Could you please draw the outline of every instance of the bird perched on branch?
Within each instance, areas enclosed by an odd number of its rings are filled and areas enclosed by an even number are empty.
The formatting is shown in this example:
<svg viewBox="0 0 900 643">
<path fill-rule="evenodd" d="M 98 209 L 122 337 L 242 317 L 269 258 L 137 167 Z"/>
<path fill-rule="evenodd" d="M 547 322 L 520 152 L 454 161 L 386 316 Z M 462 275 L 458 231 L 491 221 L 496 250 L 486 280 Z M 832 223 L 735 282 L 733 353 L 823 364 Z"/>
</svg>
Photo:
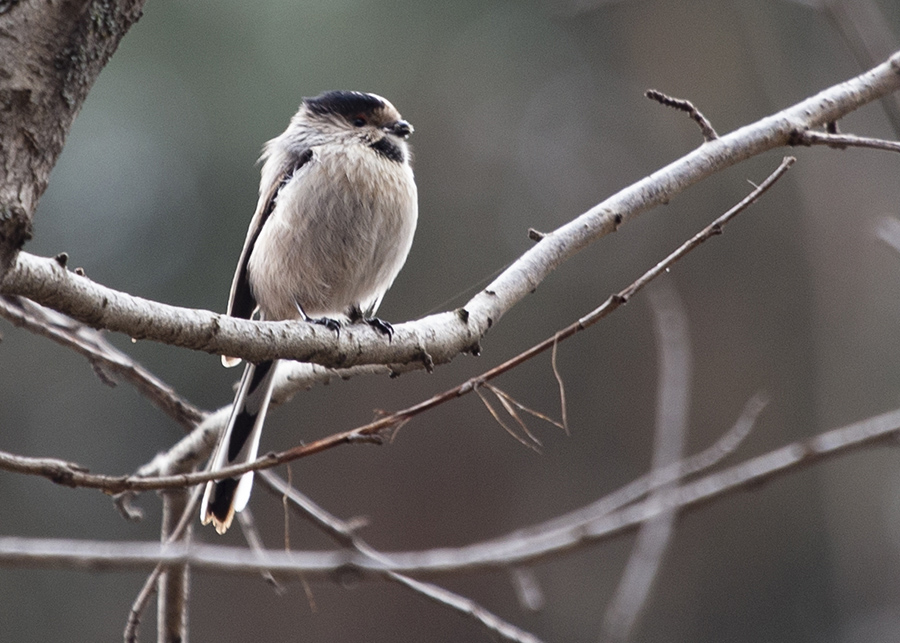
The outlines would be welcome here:
<svg viewBox="0 0 900 643">
<path fill-rule="evenodd" d="M 348 91 L 331 91 L 303 101 L 285 132 L 264 146 L 260 194 L 233 280 L 227 314 L 250 319 L 258 309 L 260 320 L 305 320 L 337 330 L 346 322 L 367 322 L 390 338 L 393 328 L 373 315 L 404 263 L 412 243 L 417 220 L 417 195 L 407 142 L 413 128 L 385 98 L 372 94 Z M 278 360 L 246 365 L 229 420 L 212 457 L 211 470 L 255 460 Z M 235 514 L 246 506 L 252 486 L 253 471 L 238 477 L 207 483 L 201 506 L 202 524 L 212 522 L 220 535 L 228 529 Z M 236 358 L 222 357 L 226 367 L 240 362 Z"/>
</svg>

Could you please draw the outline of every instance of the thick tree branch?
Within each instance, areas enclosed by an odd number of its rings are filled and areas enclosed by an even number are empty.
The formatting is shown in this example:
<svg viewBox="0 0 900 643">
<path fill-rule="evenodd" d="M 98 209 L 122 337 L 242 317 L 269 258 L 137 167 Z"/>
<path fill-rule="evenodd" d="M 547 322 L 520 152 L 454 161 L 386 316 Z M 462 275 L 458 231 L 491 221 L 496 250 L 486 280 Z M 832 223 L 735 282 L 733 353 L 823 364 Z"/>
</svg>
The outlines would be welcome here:
<svg viewBox="0 0 900 643">
<path fill-rule="evenodd" d="M 796 133 L 834 122 L 856 109 L 900 88 L 900 51 L 890 60 L 855 78 L 832 87 L 785 110 L 706 143 L 694 151 L 623 190 L 544 237 L 460 310 L 426 317 L 415 322 L 397 325 L 393 342 L 389 343 L 374 330 L 360 326 L 349 329 L 338 337 L 326 329 L 314 325 L 292 322 L 250 322 L 208 312 L 167 306 L 106 288 L 72 273 L 52 260 L 21 254 L 0 285 L 0 293 L 21 295 L 60 311 L 94 327 L 122 332 L 136 339 L 148 339 L 214 353 L 235 355 L 255 362 L 280 357 L 338 367 L 377 363 L 427 368 L 451 360 L 461 352 L 478 350 L 479 340 L 510 308 L 534 290 L 550 273 L 589 244 L 616 230 L 618 226 L 649 209 L 667 202 L 687 188 L 725 168 L 772 149 L 790 145 Z"/>
<path fill-rule="evenodd" d="M 293 321 L 256 322 L 207 311 L 175 307 L 132 296 L 95 283 L 85 277 L 71 271 L 53 259 L 38 257 L 22 252 L 0 288 L 3 293 L 15 293 L 59 311 L 92 327 L 125 333 L 134 339 L 147 339 L 213 353 L 234 355 L 256 361 L 280 357 L 337 368 L 345 368 L 361 364 L 413 364 L 419 367 L 448 362 L 461 350 L 475 350 L 479 336 L 478 326 L 465 323 L 465 315 L 450 312 L 428 317 L 413 323 L 396 324 L 392 342 L 366 324 L 350 325 L 337 334 L 321 325 Z"/>
</svg>

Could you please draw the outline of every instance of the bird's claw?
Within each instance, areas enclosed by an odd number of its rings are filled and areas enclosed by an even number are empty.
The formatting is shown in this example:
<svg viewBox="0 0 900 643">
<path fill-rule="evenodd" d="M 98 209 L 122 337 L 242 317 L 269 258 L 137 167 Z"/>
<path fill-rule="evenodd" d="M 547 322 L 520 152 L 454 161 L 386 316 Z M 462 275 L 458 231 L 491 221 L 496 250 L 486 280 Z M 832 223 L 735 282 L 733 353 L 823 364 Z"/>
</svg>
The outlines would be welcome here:
<svg viewBox="0 0 900 643">
<path fill-rule="evenodd" d="M 324 326 L 339 335 L 342 326 L 340 322 L 332 318 L 324 317 L 319 318 L 310 318 L 307 320 L 311 323 Z"/>
<path fill-rule="evenodd" d="M 372 317 L 374 318 L 366 318 L 364 321 L 375 330 L 386 336 L 390 342 L 394 334 L 394 330 L 391 324 L 378 318 Z"/>
</svg>

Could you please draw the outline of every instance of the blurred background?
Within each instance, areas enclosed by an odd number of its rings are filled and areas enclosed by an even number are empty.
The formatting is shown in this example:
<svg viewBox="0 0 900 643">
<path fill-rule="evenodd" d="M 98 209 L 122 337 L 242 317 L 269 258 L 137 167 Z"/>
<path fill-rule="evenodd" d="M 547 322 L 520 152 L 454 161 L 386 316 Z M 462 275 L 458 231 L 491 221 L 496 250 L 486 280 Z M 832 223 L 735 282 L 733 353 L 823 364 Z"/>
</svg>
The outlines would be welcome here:
<svg viewBox="0 0 900 643">
<path fill-rule="evenodd" d="M 148 0 L 142 20 L 128 34 L 85 103 L 37 213 L 30 253 L 53 255 L 63 251 L 95 281 L 136 295 L 182 306 L 224 311 L 231 278 L 256 201 L 259 148 L 283 130 L 302 97 L 330 89 L 356 89 L 384 94 L 413 124 L 421 220 L 409 261 L 378 312 L 394 323 L 459 306 L 488 278 L 530 247 L 527 229 L 550 230 L 693 149 L 702 141 L 694 122 L 641 96 L 649 87 L 692 100 L 724 134 L 861 72 L 854 37 L 864 36 L 881 59 L 900 46 L 900 5 L 889 0 L 834 3 L 848 14 L 788 0 L 500 1 L 429 3 L 400 0 L 269 0 L 265 2 Z M 587 249 L 555 273 L 486 335 L 481 357 L 462 356 L 432 373 L 341 381 L 305 392 L 271 413 L 261 449 L 277 450 L 366 422 L 377 409 L 397 410 L 454 385 L 524 350 L 599 305 L 748 193 L 790 152 L 800 161 L 756 206 L 663 277 L 680 295 L 689 319 L 694 366 L 687 452 L 702 450 L 731 426 L 752 394 L 763 389 L 772 400 L 734 461 L 900 406 L 900 255 L 875 237 L 883 217 L 900 216 L 900 158 L 881 151 L 805 149 L 772 152 L 715 176 Z M 536 420 L 529 425 L 545 445 L 538 455 L 511 439 L 472 395 L 409 422 L 390 446 L 338 448 L 291 465 L 293 483 L 339 517 L 367 517 L 363 537 L 385 551 L 462 545 L 506 533 L 584 505 L 647 472 L 651 458 L 658 362 L 647 296 L 640 295 L 610 318 L 559 346 L 558 365 L 567 387 L 571 435 Z M 900 461 L 894 448 L 852 453 L 682 516 L 634 638 L 643 641 L 900 641 Z M 0 351 L 0 450 L 76 461 L 96 472 L 127 474 L 182 437 L 179 427 L 126 385 L 109 389 L 76 354 L 2 321 Z M 277 596 L 261 578 L 195 573 L 190 616 L 195 641 L 481 641 L 490 637 L 470 622 L 393 585 L 313 583 L 314 613 L 300 583 Z M 547 641 L 595 641 L 634 541 L 626 536 L 535 565 L 545 607 L 533 613 L 520 606 L 506 573 L 453 576 L 438 581 Z M 0 574 L 0 620 L 3 640 L 117 641 L 145 574 L 4 568 Z M 149 493 L 139 500 L 147 515 L 139 525 L 124 522 L 105 495 L 0 471 L 0 534 L 128 541 L 158 539 L 159 498 Z M 236 374 L 210 355 L 114 336 L 112 341 L 203 409 L 229 404 Z M 560 401 L 547 354 L 495 382 L 522 402 L 558 418 Z M 281 501 L 257 488 L 251 505 L 268 547 L 283 546 Z M 883 107 L 875 103 L 842 122 L 843 131 L 897 139 Z M 331 542 L 293 517 L 291 545 L 299 549 L 330 548 Z M 239 528 L 220 538 L 210 529 L 197 529 L 196 539 L 242 545 Z M 873 26 L 848 38 L 847 15 Z M 153 611 L 145 615 L 144 640 L 154 639 Z"/>
</svg>

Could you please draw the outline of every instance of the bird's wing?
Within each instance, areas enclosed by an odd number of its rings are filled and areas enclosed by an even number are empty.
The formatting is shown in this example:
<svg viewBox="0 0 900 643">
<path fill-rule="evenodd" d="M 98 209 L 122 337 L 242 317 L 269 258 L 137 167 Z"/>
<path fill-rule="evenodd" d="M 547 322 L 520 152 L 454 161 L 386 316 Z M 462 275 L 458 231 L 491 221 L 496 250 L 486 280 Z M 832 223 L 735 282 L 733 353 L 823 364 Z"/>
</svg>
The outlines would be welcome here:
<svg viewBox="0 0 900 643">
<path fill-rule="evenodd" d="M 266 192 L 260 195 L 259 203 L 250 224 L 247 235 L 233 279 L 226 314 L 230 316 L 248 319 L 252 317 L 257 307 L 257 303 L 253 294 L 249 279 L 248 263 L 256 242 L 266 222 L 274 209 L 279 192 L 287 183 L 298 169 L 304 166 L 312 159 L 313 153 L 312 149 L 307 149 L 287 159 Z M 222 363 L 229 368 L 239 363 L 240 359 L 222 355 Z"/>
<path fill-rule="evenodd" d="M 312 159 L 313 154 L 312 149 L 308 149 L 289 159 L 277 174 L 277 179 L 271 183 L 266 193 L 261 195 L 256 211 L 249 227 L 248 232 L 233 279 L 228 303 L 227 314 L 231 316 L 249 319 L 253 314 L 257 305 L 250 286 L 248 271 L 248 263 L 258 237 L 268 218 L 274 209 L 278 194 L 298 169 L 302 167 Z"/>
</svg>

